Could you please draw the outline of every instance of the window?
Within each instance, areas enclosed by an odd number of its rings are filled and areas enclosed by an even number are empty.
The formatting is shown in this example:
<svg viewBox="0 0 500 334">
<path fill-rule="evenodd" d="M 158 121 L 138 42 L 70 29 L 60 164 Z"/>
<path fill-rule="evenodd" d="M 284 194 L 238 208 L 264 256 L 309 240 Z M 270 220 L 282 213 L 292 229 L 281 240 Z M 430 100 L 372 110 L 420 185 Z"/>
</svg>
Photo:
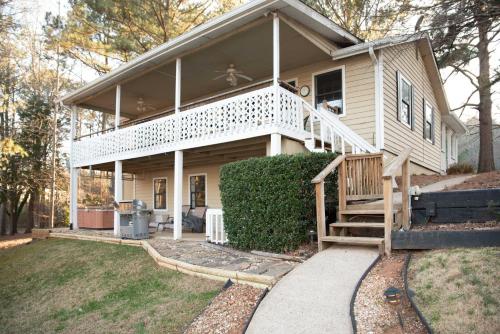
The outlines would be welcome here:
<svg viewBox="0 0 500 334">
<path fill-rule="evenodd" d="M 191 208 L 194 208 L 202 206 L 206 206 L 206 175 L 192 175 L 189 180 L 190 182 L 190 202 Z"/>
<path fill-rule="evenodd" d="M 157 210 L 166 210 L 167 208 L 167 179 L 165 178 L 156 178 L 153 180 L 154 196 L 154 209 Z"/>
<path fill-rule="evenodd" d="M 433 112 L 434 112 L 432 107 L 429 103 L 424 100 L 424 138 L 434 143 L 434 116 Z"/>
<path fill-rule="evenodd" d="M 345 115 L 344 104 L 343 69 L 339 69 L 325 73 L 316 75 L 314 79 L 315 83 L 315 106 L 317 107 L 326 102 L 327 108 L 338 115 Z"/>
<path fill-rule="evenodd" d="M 398 95 L 398 120 L 405 124 L 413 129 L 414 124 L 413 117 L 413 87 L 411 83 L 403 77 L 399 71 L 397 73 Z"/>
</svg>

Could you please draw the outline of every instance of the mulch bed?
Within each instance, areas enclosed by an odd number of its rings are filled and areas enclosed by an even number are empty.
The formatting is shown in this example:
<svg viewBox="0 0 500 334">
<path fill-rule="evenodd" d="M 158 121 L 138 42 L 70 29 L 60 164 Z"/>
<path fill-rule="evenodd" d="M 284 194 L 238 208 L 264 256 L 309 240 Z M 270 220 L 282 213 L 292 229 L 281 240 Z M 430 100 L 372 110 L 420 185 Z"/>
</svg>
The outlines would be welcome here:
<svg viewBox="0 0 500 334">
<path fill-rule="evenodd" d="M 500 188 L 500 171 L 493 171 L 495 172 L 484 173 L 478 174 L 475 176 L 466 180 L 462 183 L 451 187 L 442 191 L 468 190 L 477 189 L 485 189 Z"/>
<path fill-rule="evenodd" d="M 373 268 L 364 279 L 358 291 L 355 301 L 354 312 L 357 323 L 357 333 L 377 333 L 391 334 L 402 333 L 423 334 L 427 332 L 412 307 L 404 291 L 403 272 L 405 257 L 405 252 L 393 252 L 392 256 L 388 257 L 383 257 Z M 385 301 L 384 292 L 389 286 L 394 286 L 400 290 L 402 294 L 402 302 L 400 306 L 392 306 Z M 399 307 L 403 321 L 404 328 L 401 327 L 397 313 L 397 307 Z"/>
<path fill-rule="evenodd" d="M 412 175 L 410 176 L 410 180 L 411 186 L 415 186 L 417 185 L 421 188 L 427 185 L 448 179 L 455 178 L 460 176 L 462 175 L 441 175 L 435 174 L 431 175 L 427 175 L 421 174 L 423 175 Z M 401 176 L 396 176 L 396 181 L 398 185 L 399 188 L 402 182 Z M 399 191 L 401 191 L 400 188 Z"/>
<path fill-rule="evenodd" d="M 494 221 L 488 221 L 490 222 L 464 223 L 459 223 L 453 224 L 455 223 L 441 224 L 432 223 L 422 224 L 413 224 L 411 228 L 412 230 L 419 231 L 462 231 L 483 230 L 500 229 L 500 222 Z"/>
<path fill-rule="evenodd" d="M 238 334 L 242 333 L 248 320 L 251 316 L 254 308 L 260 297 L 265 291 L 248 285 L 240 284 L 234 284 L 216 296 L 212 302 L 193 322 L 186 330 L 185 334 L 203 334 L 207 333 L 226 334 Z"/>
</svg>

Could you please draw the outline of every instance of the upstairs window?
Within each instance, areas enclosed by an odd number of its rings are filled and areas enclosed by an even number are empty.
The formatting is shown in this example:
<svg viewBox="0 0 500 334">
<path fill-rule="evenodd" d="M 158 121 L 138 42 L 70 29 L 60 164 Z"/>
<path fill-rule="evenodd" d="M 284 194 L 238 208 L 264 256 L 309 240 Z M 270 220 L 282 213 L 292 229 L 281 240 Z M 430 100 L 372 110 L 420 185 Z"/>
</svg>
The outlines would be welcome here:
<svg viewBox="0 0 500 334">
<path fill-rule="evenodd" d="M 320 74 L 314 77 L 315 85 L 315 102 L 316 108 L 326 103 L 327 109 L 338 115 L 345 115 L 344 94 L 344 73 L 343 68 L 329 72 Z"/>
<path fill-rule="evenodd" d="M 433 108 L 428 102 L 424 100 L 423 106 L 424 114 L 424 132 L 423 134 L 425 139 L 426 139 L 434 144 L 434 112 Z"/>
<path fill-rule="evenodd" d="M 403 77 L 403 76 L 398 70 L 397 75 L 398 109 L 398 120 L 409 127 L 413 130 L 414 128 L 414 119 L 413 96 L 413 87 L 409 80 Z"/>
<path fill-rule="evenodd" d="M 153 180 L 154 202 L 154 209 L 157 210 L 166 210 L 167 208 L 167 179 L 165 178 L 156 178 Z"/>
</svg>

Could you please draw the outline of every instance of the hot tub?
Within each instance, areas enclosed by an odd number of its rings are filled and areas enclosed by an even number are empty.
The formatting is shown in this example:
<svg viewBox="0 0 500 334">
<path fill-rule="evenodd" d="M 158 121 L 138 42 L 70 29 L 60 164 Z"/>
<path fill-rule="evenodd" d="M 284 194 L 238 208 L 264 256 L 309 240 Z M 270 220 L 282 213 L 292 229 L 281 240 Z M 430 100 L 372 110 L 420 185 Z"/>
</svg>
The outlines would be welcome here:
<svg viewBox="0 0 500 334">
<path fill-rule="evenodd" d="M 114 209 L 89 208 L 78 209 L 78 228 L 101 229 L 113 229 L 114 225 Z"/>
</svg>

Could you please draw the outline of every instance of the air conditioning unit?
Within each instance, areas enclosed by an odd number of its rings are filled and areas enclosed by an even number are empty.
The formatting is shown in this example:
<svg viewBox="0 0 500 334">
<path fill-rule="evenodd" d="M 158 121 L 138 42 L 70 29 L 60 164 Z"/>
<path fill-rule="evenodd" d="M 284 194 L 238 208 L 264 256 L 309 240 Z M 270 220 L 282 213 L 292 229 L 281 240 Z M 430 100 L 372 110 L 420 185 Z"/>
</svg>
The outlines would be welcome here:
<svg viewBox="0 0 500 334">
<path fill-rule="evenodd" d="M 217 244 L 224 244 L 228 242 L 227 235 L 224 228 L 223 218 L 223 214 L 222 209 L 207 209 L 206 216 L 206 235 L 207 241 Z"/>
</svg>

